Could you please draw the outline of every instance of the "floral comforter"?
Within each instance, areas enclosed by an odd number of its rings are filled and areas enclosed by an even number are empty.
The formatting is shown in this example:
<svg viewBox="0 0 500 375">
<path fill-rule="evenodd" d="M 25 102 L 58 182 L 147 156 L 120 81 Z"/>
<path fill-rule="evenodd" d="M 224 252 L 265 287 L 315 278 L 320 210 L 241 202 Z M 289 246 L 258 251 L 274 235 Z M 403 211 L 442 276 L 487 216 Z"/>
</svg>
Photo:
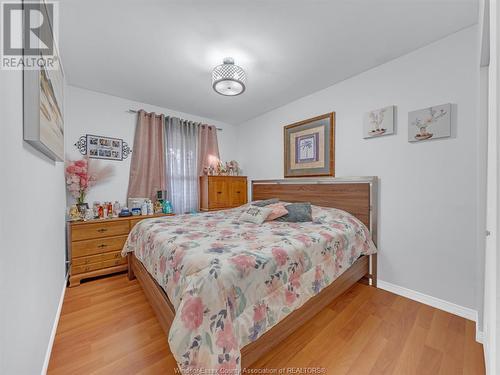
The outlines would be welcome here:
<svg viewBox="0 0 500 375">
<path fill-rule="evenodd" d="M 219 212 L 150 219 L 138 223 L 131 232 L 121 255 L 132 251 L 166 292 L 176 311 L 168 338 L 171 350 L 183 373 L 196 373 L 202 370 L 206 373 L 226 373 L 232 369 L 236 374 L 240 368 L 240 348 L 257 339 L 264 333 L 331 283 L 357 260 L 358 256 L 373 254 L 376 250 L 368 230 L 358 219 L 341 210 L 313 206 L 313 222 L 306 223 L 266 222 L 260 225 L 238 221 L 242 208 Z"/>
</svg>

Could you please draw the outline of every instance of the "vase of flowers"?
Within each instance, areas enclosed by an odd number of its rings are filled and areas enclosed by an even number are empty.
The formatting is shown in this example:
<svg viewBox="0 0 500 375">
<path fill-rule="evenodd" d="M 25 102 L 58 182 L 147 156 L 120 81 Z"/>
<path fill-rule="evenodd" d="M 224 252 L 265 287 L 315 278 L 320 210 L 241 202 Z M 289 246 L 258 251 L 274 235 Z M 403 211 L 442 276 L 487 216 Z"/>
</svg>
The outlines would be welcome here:
<svg viewBox="0 0 500 375">
<path fill-rule="evenodd" d="M 83 205 L 89 188 L 95 184 L 96 179 L 94 175 L 89 174 L 88 165 L 88 158 L 83 158 L 85 159 L 74 161 L 68 161 L 65 169 L 66 181 L 67 186 L 70 193 L 76 200 L 78 205 Z"/>
<path fill-rule="evenodd" d="M 85 201 L 87 194 L 90 188 L 112 176 L 113 171 L 111 166 L 100 168 L 96 165 L 90 165 L 88 157 L 83 159 L 74 161 L 67 161 L 65 172 L 67 188 L 70 193 L 76 200 L 77 205 L 81 213 L 83 207 L 89 208 Z"/>
</svg>

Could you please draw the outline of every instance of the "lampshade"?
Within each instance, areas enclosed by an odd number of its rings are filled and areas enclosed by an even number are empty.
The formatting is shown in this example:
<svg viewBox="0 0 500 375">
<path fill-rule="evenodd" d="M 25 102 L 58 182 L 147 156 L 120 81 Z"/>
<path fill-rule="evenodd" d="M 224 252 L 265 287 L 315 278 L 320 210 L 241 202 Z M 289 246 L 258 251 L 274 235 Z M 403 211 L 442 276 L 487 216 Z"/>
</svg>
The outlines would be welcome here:
<svg viewBox="0 0 500 375">
<path fill-rule="evenodd" d="M 214 90 L 218 93 L 225 96 L 234 96 L 239 95 L 245 91 L 246 73 L 240 66 L 234 64 L 234 58 L 228 57 L 223 60 L 223 64 L 215 67 L 212 73 L 212 85 Z"/>
</svg>

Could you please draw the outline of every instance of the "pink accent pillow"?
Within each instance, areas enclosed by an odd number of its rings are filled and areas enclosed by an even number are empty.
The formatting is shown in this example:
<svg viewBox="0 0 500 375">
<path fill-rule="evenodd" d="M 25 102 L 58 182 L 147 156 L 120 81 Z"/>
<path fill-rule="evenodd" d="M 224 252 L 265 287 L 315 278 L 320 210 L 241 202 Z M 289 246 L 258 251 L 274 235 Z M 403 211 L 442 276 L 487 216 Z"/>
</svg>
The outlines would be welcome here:
<svg viewBox="0 0 500 375">
<path fill-rule="evenodd" d="M 272 209 L 272 211 L 267 217 L 265 221 L 271 221 L 288 214 L 288 210 L 285 208 L 285 204 L 283 203 L 274 203 L 276 204 L 271 204 L 266 206 L 266 208 Z"/>
</svg>

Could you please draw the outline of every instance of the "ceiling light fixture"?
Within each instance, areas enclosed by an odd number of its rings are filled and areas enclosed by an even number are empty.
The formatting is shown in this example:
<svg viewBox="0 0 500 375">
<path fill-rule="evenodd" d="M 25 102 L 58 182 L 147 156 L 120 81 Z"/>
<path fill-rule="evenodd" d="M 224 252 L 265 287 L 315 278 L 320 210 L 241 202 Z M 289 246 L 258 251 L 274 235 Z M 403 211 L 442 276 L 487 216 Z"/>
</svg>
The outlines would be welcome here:
<svg viewBox="0 0 500 375">
<path fill-rule="evenodd" d="M 212 87 L 217 93 L 226 96 L 234 96 L 239 95 L 245 91 L 246 73 L 240 66 L 234 64 L 234 59 L 230 57 L 225 57 L 222 64 L 215 67 L 212 72 Z"/>
</svg>

